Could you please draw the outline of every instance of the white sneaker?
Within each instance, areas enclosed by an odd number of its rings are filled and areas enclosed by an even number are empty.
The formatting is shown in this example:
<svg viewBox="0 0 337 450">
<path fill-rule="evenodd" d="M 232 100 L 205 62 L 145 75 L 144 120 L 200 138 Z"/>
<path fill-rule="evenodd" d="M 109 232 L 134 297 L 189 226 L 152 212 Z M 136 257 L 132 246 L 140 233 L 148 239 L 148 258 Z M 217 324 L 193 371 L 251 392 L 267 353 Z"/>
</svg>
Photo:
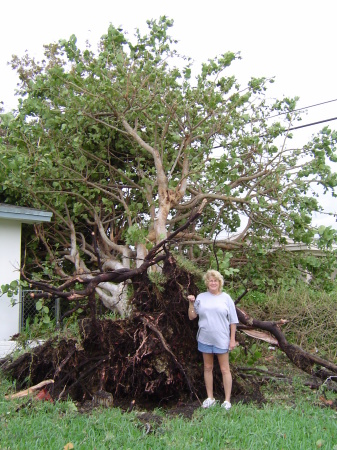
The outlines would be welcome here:
<svg viewBox="0 0 337 450">
<path fill-rule="evenodd" d="M 231 407 L 231 403 L 227 401 L 224 401 L 221 405 L 221 407 L 226 408 L 224 409 L 229 410 Z"/>
<path fill-rule="evenodd" d="M 203 408 L 207 408 L 211 407 L 215 405 L 216 401 L 213 397 L 213 399 L 209 398 L 208 398 L 203 402 L 202 406 Z"/>
</svg>

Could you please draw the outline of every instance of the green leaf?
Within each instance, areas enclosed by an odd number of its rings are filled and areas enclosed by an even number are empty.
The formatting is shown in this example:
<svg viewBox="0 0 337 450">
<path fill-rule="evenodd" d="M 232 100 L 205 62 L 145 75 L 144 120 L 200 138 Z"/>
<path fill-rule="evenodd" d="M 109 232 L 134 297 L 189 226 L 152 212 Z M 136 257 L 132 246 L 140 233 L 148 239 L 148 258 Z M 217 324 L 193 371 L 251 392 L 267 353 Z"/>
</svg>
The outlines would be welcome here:
<svg viewBox="0 0 337 450">
<path fill-rule="evenodd" d="M 14 282 L 13 280 L 10 284 L 10 288 L 13 289 L 17 289 L 19 285 L 19 283 L 16 279 Z"/>
<path fill-rule="evenodd" d="M 39 301 L 37 301 L 36 305 L 36 309 L 37 311 L 41 311 L 43 307 L 43 303 L 40 299 Z"/>
<path fill-rule="evenodd" d="M 7 293 L 9 289 L 9 285 L 1 285 L 1 290 L 2 294 L 6 294 Z"/>
</svg>

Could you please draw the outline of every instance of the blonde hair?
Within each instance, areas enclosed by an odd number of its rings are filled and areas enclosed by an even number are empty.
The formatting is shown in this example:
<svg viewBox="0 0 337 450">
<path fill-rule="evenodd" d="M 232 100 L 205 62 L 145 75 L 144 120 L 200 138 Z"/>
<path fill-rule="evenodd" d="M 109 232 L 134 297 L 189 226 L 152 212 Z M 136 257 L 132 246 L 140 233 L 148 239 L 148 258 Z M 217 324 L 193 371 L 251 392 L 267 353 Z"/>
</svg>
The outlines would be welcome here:
<svg viewBox="0 0 337 450">
<path fill-rule="evenodd" d="M 210 278 L 214 278 L 219 281 L 219 291 L 221 292 L 223 287 L 224 281 L 224 279 L 222 275 L 218 271 L 211 269 L 205 273 L 205 274 L 203 278 L 205 283 L 208 289 L 208 285 Z"/>
</svg>

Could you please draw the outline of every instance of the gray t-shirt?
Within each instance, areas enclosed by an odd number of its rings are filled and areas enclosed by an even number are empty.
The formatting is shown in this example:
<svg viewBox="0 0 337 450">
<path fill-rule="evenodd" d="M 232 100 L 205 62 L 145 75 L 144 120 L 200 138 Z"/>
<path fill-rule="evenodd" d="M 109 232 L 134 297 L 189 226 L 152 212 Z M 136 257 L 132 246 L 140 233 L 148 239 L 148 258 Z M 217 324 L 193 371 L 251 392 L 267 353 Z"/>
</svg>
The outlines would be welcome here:
<svg viewBox="0 0 337 450">
<path fill-rule="evenodd" d="M 230 296 L 223 292 L 218 295 L 214 295 L 209 292 L 205 292 L 198 295 L 195 301 L 194 307 L 195 311 L 199 316 L 199 328 L 197 336 L 197 340 L 202 343 L 215 346 L 222 349 L 228 349 L 230 340 L 230 324 L 239 323 L 234 303 Z"/>
</svg>

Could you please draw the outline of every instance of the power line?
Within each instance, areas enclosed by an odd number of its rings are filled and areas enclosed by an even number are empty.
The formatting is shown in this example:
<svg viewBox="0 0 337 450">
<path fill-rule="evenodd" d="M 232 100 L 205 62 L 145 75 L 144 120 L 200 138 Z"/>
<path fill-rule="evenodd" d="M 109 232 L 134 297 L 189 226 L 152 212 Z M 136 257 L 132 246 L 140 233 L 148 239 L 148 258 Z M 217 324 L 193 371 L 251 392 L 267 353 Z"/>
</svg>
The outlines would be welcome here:
<svg viewBox="0 0 337 450">
<path fill-rule="evenodd" d="M 337 99 L 333 99 L 323 102 L 322 102 L 293 110 L 294 111 L 287 111 L 279 113 L 273 116 L 268 117 L 267 120 L 268 120 L 275 117 L 286 114 L 303 110 L 318 106 L 324 105 L 332 102 L 336 102 L 337 100 Z M 324 120 L 311 123 L 287 129 L 287 131 L 290 131 L 299 129 L 331 121 L 337 120 L 337 117 L 333 118 L 327 119 Z M 213 149 L 220 148 L 222 147 L 222 145 L 218 145 L 218 146 L 213 147 Z"/>
<path fill-rule="evenodd" d="M 294 127 L 287 129 L 287 131 L 294 130 L 306 127 L 312 126 L 318 124 L 319 124 L 331 121 L 337 120 L 337 117 L 333 118 L 327 119 L 324 120 L 311 123 L 295 127 Z"/>
<path fill-rule="evenodd" d="M 319 103 L 296 109 L 295 110 L 282 112 L 269 117 L 266 119 L 269 119 L 282 115 L 290 113 L 299 111 L 308 109 L 314 107 L 324 105 L 333 102 L 337 101 L 337 99 L 333 99 L 331 100 Z"/>
<path fill-rule="evenodd" d="M 332 118 L 319 121 L 303 125 L 295 127 L 289 128 L 286 130 L 284 131 L 287 132 L 292 130 L 296 130 L 298 129 L 307 127 L 323 123 L 331 121 L 337 120 L 337 117 Z M 216 146 L 212 147 L 212 149 L 220 148 L 224 146 L 221 145 Z M 261 135 L 258 137 L 263 137 L 267 135 Z"/>
</svg>

